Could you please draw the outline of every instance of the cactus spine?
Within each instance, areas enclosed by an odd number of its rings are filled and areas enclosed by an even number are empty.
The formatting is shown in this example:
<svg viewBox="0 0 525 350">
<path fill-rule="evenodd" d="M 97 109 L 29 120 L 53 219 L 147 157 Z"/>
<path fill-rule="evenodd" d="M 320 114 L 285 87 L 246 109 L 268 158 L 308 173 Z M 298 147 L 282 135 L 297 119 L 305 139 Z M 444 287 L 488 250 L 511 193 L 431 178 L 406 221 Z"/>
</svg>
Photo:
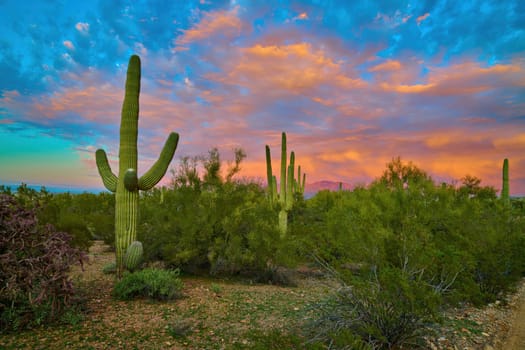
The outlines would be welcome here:
<svg viewBox="0 0 525 350">
<path fill-rule="evenodd" d="M 288 213 L 293 207 L 295 193 L 303 195 L 305 186 L 306 174 L 303 174 L 301 182 L 301 169 L 299 165 L 298 170 L 298 177 L 296 180 L 294 175 L 295 171 L 295 155 L 293 150 L 290 155 L 290 163 L 287 162 L 287 152 L 286 135 L 284 131 L 282 134 L 281 149 L 280 190 L 277 194 L 277 180 L 272 171 L 270 147 L 266 144 L 266 160 L 267 170 L 268 196 L 270 203 L 275 204 L 278 202 L 280 207 L 279 216 L 279 229 L 281 233 L 281 237 L 285 236 L 287 232 Z"/>
<path fill-rule="evenodd" d="M 119 172 L 116 176 L 111 169 L 105 151 L 101 149 L 96 151 L 96 161 L 99 172 L 105 187 L 116 194 L 115 229 L 115 236 L 117 275 L 120 279 L 124 266 L 124 255 L 126 248 L 137 238 L 137 221 L 139 190 L 148 190 L 157 184 L 164 175 L 172 159 L 177 146 L 179 136 L 176 132 L 170 134 L 164 146 L 158 159 L 148 171 L 138 179 L 137 174 L 137 148 L 139 105 L 141 67 L 140 58 L 136 55 L 132 55 L 129 61 L 126 80 L 124 101 L 122 107 L 120 131 L 119 162 Z"/>
<path fill-rule="evenodd" d="M 136 270 L 140 265 L 142 261 L 143 255 L 143 244 L 139 241 L 133 241 L 129 246 L 126 251 L 125 259 L 124 260 L 126 269 L 132 272 Z"/>
<path fill-rule="evenodd" d="M 509 164 L 508 159 L 505 158 L 503 163 L 502 178 L 502 182 L 501 199 L 505 201 L 509 201 Z"/>
</svg>

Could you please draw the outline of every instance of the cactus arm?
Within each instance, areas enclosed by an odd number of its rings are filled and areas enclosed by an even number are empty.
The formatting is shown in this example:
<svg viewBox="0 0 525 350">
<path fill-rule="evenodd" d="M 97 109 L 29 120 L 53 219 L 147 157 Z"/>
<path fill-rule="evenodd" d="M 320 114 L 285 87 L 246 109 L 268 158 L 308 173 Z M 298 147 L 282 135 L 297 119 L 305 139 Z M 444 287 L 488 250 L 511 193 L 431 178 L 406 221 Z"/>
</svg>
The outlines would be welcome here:
<svg viewBox="0 0 525 350">
<path fill-rule="evenodd" d="M 273 182 L 273 175 L 271 161 L 271 156 L 270 149 L 268 145 L 265 146 L 266 155 L 266 159 L 267 177 L 268 190 L 270 203 L 274 203 Z"/>
<path fill-rule="evenodd" d="M 300 186 L 301 188 L 301 193 L 304 194 L 305 188 L 306 177 L 306 173 L 303 174 L 302 185 Z"/>
<path fill-rule="evenodd" d="M 170 163 L 173 157 L 178 144 L 179 136 L 177 133 L 172 132 L 169 136 L 165 144 L 157 161 L 153 165 L 138 181 L 138 188 L 141 190 L 148 190 L 155 186 L 162 178 L 165 174 Z"/>
<path fill-rule="evenodd" d="M 502 185 L 501 196 L 500 198 L 505 201 L 509 201 L 509 164 L 508 159 L 505 158 L 503 163 L 502 176 Z"/>
<path fill-rule="evenodd" d="M 292 151 L 290 155 L 290 163 L 288 167 L 287 184 L 286 203 L 286 207 L 285 205 L 286 210 L 290 210 L 293 206 L 294 196 L 294 183 L 295 179 L 294 175 L 295 165 L 295 155 L 293 151 Z"/>
<path fill-rule="evenodd" d="M 301 167 L 299 164 L 298 167 L 297 180 L 295 181 L 294 182 L 296 186 L 296 187 L 293 191 L 301 193 Z"/>
<path fill-rule="evenodd" d="M 126 251 L 124 261 L 126 269 L 132 272 L 139 268 L 143 258 L 143 244 L 139 241 L 133 241 L 129 246 Z"/>
<path fill-rule="evenodd" d="M 277 180 L 276 176 L 272 176 L 272 186 L 271 191 L 272 189 L 272 195 L 275 201 L 278 197 L 277 190 Z"/>
<path fill-rule="evenodd" d="M 285 132 L 282 132 L 281 155 L 281 164 L 280 191 L 280 195 L 279 199 L 282 206 L 283 207 L 285 207 L 286 203 L 286 199 L 287 167 L 287 153 L 286 140 L 286 136 Z"/>
<path fill-rule="evenodd" d="M 107 156 L 104 150 L 98 149 L 96 152 L 96 162 L 99 173 L 102 179 L 104 185 L 109 191 L 114 192 L 116 191 L 117 187 L 118 178 L 112 171 L 108 161 Z"/>
</svg>

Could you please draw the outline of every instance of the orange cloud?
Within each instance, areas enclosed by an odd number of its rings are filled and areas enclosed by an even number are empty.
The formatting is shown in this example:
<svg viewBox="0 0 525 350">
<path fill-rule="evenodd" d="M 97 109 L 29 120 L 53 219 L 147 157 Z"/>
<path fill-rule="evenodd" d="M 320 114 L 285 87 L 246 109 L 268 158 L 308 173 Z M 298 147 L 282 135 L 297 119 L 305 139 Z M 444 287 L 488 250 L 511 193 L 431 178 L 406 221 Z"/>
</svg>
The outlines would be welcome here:
<svg viewBox="0 0 525 350">
<path fill-rule="evenodd" d="M 348 151 L 340 152 L 335 152 L 323 153 L 318 156 L 320 160 L 336 163 L 344 163 L 350 161 L 360 161 L 362 158 L 360 153 L 354 150 L 346 150 Z"/>
<path fill-rule="evenodd" d="M 473 94 L 497 88 L 517 86 L 525 86 L 525 70 L 524 63 L 520 61 L 508 64 L 500 64 L 488 67 L 482 67 L 479 63 L 472 61 L 462 63 L 454 64 L 448 67 L 431 68 L 427 79 L 427 83 L 408 84 L 386 81 L 378 84 L 383 90 L 409 94 L 418 94 L 423 93 L 436 96 L 443 96 Z"/>
<path fill-rule="evenodd" d="M 306 94 L 322 85 L 329 85 L 347 88 L 352 88 L 366 84 L 360 79 L 347 76 L 343 71 L 340 64 L 331 58 L 322 50 L 315 50 L 310 43 L 302 42 L 288 45 L 265 45 L 257 44 L 251 47 L 241 49 L 239 60 L 230 67 L 226 67 L 227 73 L 220 77 L 215 77 L 225 83 L 247 86 L 256 91 L 272 92 L 276 89 L 294 94 Z"/>
<path fill-rule="evenodd" d="M 305 12 L 301 13 L 298 16 L 294 17 L 294 20 L 305 20 L 309 19 L 308 14 Z"/>
<path fill-rule="evenodd" d="M 400 62 L 396 60 L 387 60 L 387 61 L 372 67 L 368 70 L 371 72 L 384 71 L 393 71 L 398 70 L 402 68 L 402 66 Z"/>
<path fill-rule="evenodd" d="M 427 12 L 427 13 L 424 14 L 416 18 L 417 25 L 420 25 L 420 23 L 426 20 L 430 15 L 431 14 Z"/>
<path fill-rule="evenodd" d="M 184 33 L 175 40 L 175 45 L 186 45 L 190 43 L 208 38 L 218 34 L 221 34 L 229 37 L 233 37 L 240 34 L 243 26 L 241 21 L 237 16 L 237 7 L 233 10 L 227 11 L 206 12 L 202 20 L 191 28 L 182 32 Z"/>
<path fill-rule="evenodd" d="M 414 94 L 421 93 L 427 91 L 436 85 L 432 84 L 426 84 L 404 85 L 391 85 L 387 83 L 381 83 L 380 85 L 384 90 L 391 91 L 400 92 L 398 93 Z"/>
<path fill-rule="evenodd" d="M 72 42 L 68 40 L 64 40 L 66 41 L 63 41 L 63 45 L 67 48 L 71 50 L 74 50 L 75 48 Z"/>
</svg>

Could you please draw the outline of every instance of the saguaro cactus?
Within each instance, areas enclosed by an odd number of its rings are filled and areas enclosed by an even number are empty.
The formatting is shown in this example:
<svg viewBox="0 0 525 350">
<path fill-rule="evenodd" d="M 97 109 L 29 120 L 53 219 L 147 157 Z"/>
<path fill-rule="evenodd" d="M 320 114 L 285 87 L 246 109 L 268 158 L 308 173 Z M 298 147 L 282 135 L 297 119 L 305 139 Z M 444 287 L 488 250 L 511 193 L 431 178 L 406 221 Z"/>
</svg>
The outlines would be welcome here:
<svg viewBox="0 0 525 350">
<path fill-rule="evenodd" d="M 287 162 L 287 152 L 286 135 L 284 131 L 282 134 L 281 151 L 281 165 L 280 190 L 277 194 L 277 180 L 272 171 L 270 147 L 266 144 L 267 183 L 268 182 L 268 197 L 271 203 L 274 204 L 278 202 L 280 204 L 279 219 L 279 228 L 282 237 L 286 235 L 287 227 L 288 212 L 292 209 L 294 202 L 294 195 L 297 193 L 303 194 L 305 186 L 306 174 L 303 174 L 301 182 L 301 169 L 299 165 L 298 170 L 298 177 L 296 180 L 294 176 L 295 168 L 295 155 L 293 150 L 290 155 L 290 163 Z"/>
<path fill-rule="evenodd" d="M 127 248 L 137 238 L 137 221 L 139 190 L 148 190 L 157 184 L 164 175 L 172 159 L 178 143 L 179 135 L 173 132 L 169 135 L 158 159 L 145 174 L 138 178 L 137 173 L 137 148 L 139 105 L 141 66 L 140 58 L 134 54 L 129 61 L 125 89 L 125 95 L 121 114 L 119 160 L 119 172 L 116 176 L 111 169 L 105 151 L 101 149 L 96 150 L 96 161 L 99 172 L 105 186 L 110 191 L 116 193 L 115 230 L 115 238 L 117 269 L 117 277 L 121 277 L 124 265 L 124 255 Z"/>
<path fill-rule="evenodd" d="M 503 163 L 502 178 L 502 182 L 501 199 L 505 201 L 509 201 L 509 164 L 508 159 L 505 158 Z"/>
</svg>

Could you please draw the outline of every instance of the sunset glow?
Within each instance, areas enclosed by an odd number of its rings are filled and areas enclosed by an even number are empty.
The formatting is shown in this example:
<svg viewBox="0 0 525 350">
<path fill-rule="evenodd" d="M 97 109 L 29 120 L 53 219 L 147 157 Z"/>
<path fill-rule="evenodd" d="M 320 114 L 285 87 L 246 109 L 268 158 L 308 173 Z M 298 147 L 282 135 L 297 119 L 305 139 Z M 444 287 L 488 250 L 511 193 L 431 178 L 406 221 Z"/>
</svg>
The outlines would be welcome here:
<svg viewBox="0 0 525 350">
<path fill-rule="evenodd" d="M 242 166 L 241 176 L 265 179 L 265 144 L 278 153 L 282 130 L 288 134 L 288 148 L 295 151 L 297 162 L 307 174 L 307 183 L 324 180 L 366 185 L 381 175 L 386 163 L 397 155 L 428 172 L 436 181 L 454 182 L 468 174 L 482 178 L 482 183 L 500 190 L 503 158 L 510 159 L 510 195 L 525 195 L 525 2 L 518 0 L 493 2 L 417 1 L 238 1 L 106 2 L 6 1 L 2 2 L 0 17 L 3 29 L 0 48 L 0 183 L 25 183 L 96 188 L 103 187 L 95 165 L 95 149 L 104 148 L 115 163 L 118 155 L 118 133 L 127 62 L 131 54 L 140 54 L 142 61 L 139 132 L 139 175 L 155 161 L 170 130 L 181 134 L 172 169 L 180 157 L 204 154 L 218 146 L 223 159 L 232 160 L 234 147 L 242 147 L 248 155 Z"/>
</svg>

